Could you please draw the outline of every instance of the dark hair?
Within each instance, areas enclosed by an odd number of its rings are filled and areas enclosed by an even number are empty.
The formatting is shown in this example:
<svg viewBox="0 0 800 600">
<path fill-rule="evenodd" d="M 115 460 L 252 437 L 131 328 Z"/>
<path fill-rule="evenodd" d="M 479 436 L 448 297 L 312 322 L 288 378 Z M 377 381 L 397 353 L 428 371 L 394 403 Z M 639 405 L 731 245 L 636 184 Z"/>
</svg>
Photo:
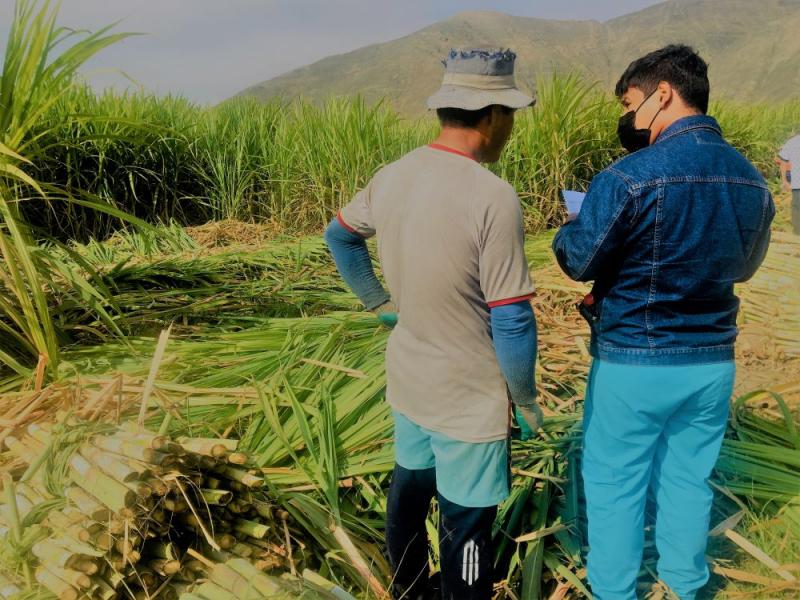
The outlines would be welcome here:
<svg viewBox="0 0 800 600">
<path fill-rule="evenodd" d="M 622 97 L 630 87 L 636 87 L 647 95 L 653 93 L 660 82 L 665 81 L 674 87 L 682 99 L 689 105 L 705 114 L 708 109 L 710 88 L 707 71 L 708 65 L 693 48 L 685 45 L 670 45 L 650 53 L 636 60 L 630 64 L 617 83 L 615 93 L 617 97 Z"/>
<path fill-rule="evenodd" d="M 505 115 L 512 113 L 515 109 L 500 105 L 490 105 L 478 110 L 468 110 L 457 108 L 438 108 L 436 112 L 442 126 L 456 127 L 461 128 L 474 128 L 487 116 L 491 113 L 494 106 L 498 106 Z"/>
</svg>

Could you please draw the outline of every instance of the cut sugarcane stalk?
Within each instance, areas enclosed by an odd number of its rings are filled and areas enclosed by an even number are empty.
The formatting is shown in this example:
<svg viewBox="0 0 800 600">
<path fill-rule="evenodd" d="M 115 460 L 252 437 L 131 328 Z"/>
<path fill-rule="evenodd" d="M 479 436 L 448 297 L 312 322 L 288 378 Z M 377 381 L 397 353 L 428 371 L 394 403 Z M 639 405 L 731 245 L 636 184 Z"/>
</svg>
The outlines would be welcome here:
<svg viewBox="0 0 800 600">
<path fill-rule="evenodd" d="M 223 506 L 227 504 L 233 499 L 233 495 L 230 491 L 224 490 L 202 489 L 201 492 L 203 499 L 207 504 Z"/>
<path fill-rule="evenodd" d="M 164 508 L 169 511 L 175 513 L 180 513 L 185 512 L 188 508 L 186 501 L 182 498 L 170 498 L 168 497 L 164 499 L 163 504 Z"/>
<path fill-rule="evenodd" d="M 107 528 L 108 532 L 116 536 L 124 534 L 126 528 L 126 524 L 128 521 L 121 519 L 113 518 L 106 523 L 102 525 Z"/>
<path fill-rule="evenodd" d="M 118 430 L 113 437 L 126 440 L 156 450 L 163 450 L 171 446 L 175 446 L 180 448 L 180 445 L 170 441 L 166 436 L 152 433 L 138 428 L 136 424 L 131 422 L 123 422 Z"/>
<path fill-rule="evenodd" d="M 156 558 L 160 558 L 168 560 L 179 560 L 179 556 L 176 547 L 170 542 L 160 541 L 148 545 L 147 548 L 149 554 Z"/>
<path fill-rule="evenodd" d="M 243 465 L 247 464 L 248 460 L 248 456 L 246 454 L 239 452 L 228 454 L 227 458 L 228 462 L 235 465 Z"/>
<path fill-rule="evenodd" d="M 49 446 L 52 438 L 52 434 L 41 427 L 35 423 L 31 423 L 27 429 L 29 435 L 45 447 Z"/>
<path fill-rule="evenodd" d="M 147 563 L 149 568 L 159 575 L 165 577 L 173 575 L 179 572 L 181 568 L 180 561 L 176 560 L 160 559 L 152 559 Z"/>
<path fill-rule="evenodd" d="M 137 564 L 141 559 L 141 553 L 135 550 L 124 556 L 117 554 L 107 554 L 106 559 L 113 568 L 118 571 L 123 571 L 129 566 Z"/>
<path fill-rule="evenodd" d="M 214 473 L 242 484 L 249 488 L 258 487 L 263 486 L 263 477 L 256 476 L 245 470 L 227 466 L 219 466 L 212 470 Z"/>
<path fill-rule="evenodd" d="M 76 476 L 72 480 L 87 493 L 92 495 L 102 504 L 117 513 L 125 509 L 130 509 L 136 505 L 136 493 L 115 479 L 109 476 L 90 464 L 81 456 L 76 454 L 70 459 L 69 464 Z"/>
<path fill-rule="evenodd" d="M 275 519 L 274 511 L 275 509 L 273 505 L 261 502 L 254 504 L 254 507 L 259 516 L 266 519 L 271 520 Z"/>
<path fill-rule="evenodd" d="M 111 511 L 106 507 L 100 504 L 96 499 L 81 488 L 76 486 L 68 487 L 65 493 L 66 497 L 77 506 L 78 510 L 85 515 L 91 520 L 101 522 L 108 520 L 111 516 Z"/>
<path fill-rule="evenodd" d="M 269 531 L 269 526 L 256 522 L 244 519 L 239 519 L 234 522 L 234 531 L 253 538 L 260 539 L 264 539 L 267 535 Z"/>
<path fill-rule="evenodd" d="M 204 574 L 208 567 L 200 561 L 196 559 L 189 559 L 185 564 L 186 568 L 190 570 L 197 575 L 198 574 Z"/>
<path fill-rule="evenodd" d="M 38 504 L 46 501 L 52 498 L 50 495 L 24 482 L 17 482 L 16 487 L 17 492 L 23 494 L 32 502 Z"/>
<path fill-rule="evenodd" d="M 91 585 L 91 579 L 85 574 L 81 572 L 73 570 L 50 566 L 46 566 L 47 570 L 60 579 L 75 588 L 82 589 L 88 589 Z"/>
<path fill-rule="evenodd" d="M 266 597 L 270 597 L 270 594 L 275 594 L 281 592 L 282 588 L 278 583 L 255 567 L 254 565 L 243 559 L 232 559 L 225 564 L 247 580 L 253 582 L 254 586 Z"/>
<path fill-rule="evenodd" d="M 51 571 L 44 567 L 41 567 L 36 570 L 35 577 L 38 583 L 50 591 L 60 600 L 77 600 L 79 594 L 76 589 L 56 576 Z"/>
<path fill-rule="evenodd" d="M 236 538 L 229 534 L 222 534 L 220 535 L 215 535 L 214 540 L 217 544 L 222 550 L 230 550 L 237 542 Z"/>
<path fill-rule="evenodd" d="M 101 553 L 83 544 L 78 544 L 76 548 L 71 548 L 72 544 L 71 540 L 54 539 L 47 539 L 34 545 L 31 552 L 43 563 L 59 567 L 72 568 L 80 561 L 84 561 L 93 562 L 91 557 L 95 556 L 100 557 Z"/>
<path fill-rule="evenodd" d="M 153 495 L 153 490 L 147 483 L 143 482 L 132 482 L 128 483 L 122 484 L 135 494 L 137 498 L 147 498 Z"/>
<path fill-rule="evenodd" d="M 17 511 L 20 518 L 24 518 L 33 507 L 33 505 L 26 497 L 21 494 L 14 494 L 15 500 L 14 505 L 12 508 L 11 503 L 0 506 L 0 515 L 5 522 L 12 523 L 14 518 L 12 512 Z"/>
<path fill-rule="evenodd" d="M 101 531 L 92 539 L 92 545 L 104 552 L 107 552 L 113 548 L 115 543 L 114 537 L 106 531 Z"/>
<path fill-rule="evenodd" d="M 100 600 L 115 600 L 118 596 L 117 592 L 103 577 L 97 577 L 92 580 L 97 587 L 94 593 L 94 597 Z"/>
<path fill-rule="evenodd" d="M 99 572 L 99 568 L 96 562 L 87 559 L 79 558 L 69 563 L 69 567 L 77 571 L 79 571 L 89 576 L 93 576 Z"/>
<path fill-rule="evenodd" d="M 201 456 L 199 462 L 197 466 L 202 469 L 207 471 L 212 469 L 216 467 L 219 463 L 218 459 L 210 456 Z"/>
<path fill-rule="evenodd" d="M 116 539 L 113 548 L 119 553 L 124 556 L 131 554 L 141 545 L 141 539 L 136 535 L 130 535 L 127 540 L 123 537 Z"/>
<path fill-rule="evenodd" d="M 146 483 L 150 486 L 154 495 L 159 496 L 165 496 L 170 492 L 168 485 L 163 481 L 154 477 L 146 478 Z"/>
<path fill-rule="evenodd" d="M 197 594 L 208 600 L 231 600 L 231 592 L 211 581 L 207 581 L 196 589 Z"/>
<path fill-rule="evenodd" d="M 329 581 L 313 571 L 307 569 L 302 572 L 303 579 L 316 586 L 332 594 L 338 600 L 355 600 L 355 598 L 342 588 Z"/>
<path fill-rule="evenodd" d="M 103 574 L 103 579 L 115 590 L 119 588 L 121 584 L 125 581 L 126 576 L 122 573 L 117 571 L 110 570 Z"/>
<path fill-rule="evenodd" d="M 128 579 L 129 583 L 133 584 L 137 583 L 147 590 L 153 590 L 158 584 L 158 578 L 155 573 L 148 569 L 138 569 L 136 573 L 129 575 Z"/>
<path fill-rule="evenodd" d="M 8 436 L 5 440 L 6 447 L 18 458 L 22 460 L 27 464 L 29 464 L 36 460 L 38 453 L 32 453 L 30 449 L 21 443 L 16 437 Z"/>
<path fill-rule="evenodd" d="M 238 440 L 210 438 L 196 438 L 180 437 L 177 442 L 187 451 L 198 454 L 220 458 L 225 456 L 231 452 L 235 452 L 238 446 Z"/>
<path fill-rule="evenodd" d="M 130 442 L 124 439 L 108 437 L 100 437 L 93 440 L 93 444 L 102 450 L 123 456 L 130 459 L 142 461 L 148 464 L 159 466 L 163 465 L 168 459 L 173 458 L 168 454 L 159 452 L 150 448 Z"/>
<path fill-rule="evenodd" d="M 230 567 L 224 564 L 219 564 L 214 567 L 208 580 L 231 593 L 235 598 L 248 599 L 252 599 L 261 597 L 261 591 L 256 586 L 255 582 L 252 582 Z"/>
<path fill-rule="evenodd" d="M 61 514 L 73 525 L 84 524 L 87 520 L 90 522 L 95 522 L 91 513 L 84 513 L 76 506 L 72 504 L 68 504 L 61 510 Z M 110 511 L 104 507 L 95 502 L 98 511 L 103 511 L 100 514 L 105 516 L 110 515 Z M 78 490 L 83 493 L 78 487 L 73 489 Z"/>
<path fill-rule="evenodd" d="M 134 482 L 140 478 L 140 472 L 131 468 L 131 466 L 118 459 L 115 455 L 111 455 L 103 452 L 98 448 L 93 446 L 85 446 L 80 449 L 80 454 L 89 462 L 116 480 L 123 483 Z"/>
</svg>

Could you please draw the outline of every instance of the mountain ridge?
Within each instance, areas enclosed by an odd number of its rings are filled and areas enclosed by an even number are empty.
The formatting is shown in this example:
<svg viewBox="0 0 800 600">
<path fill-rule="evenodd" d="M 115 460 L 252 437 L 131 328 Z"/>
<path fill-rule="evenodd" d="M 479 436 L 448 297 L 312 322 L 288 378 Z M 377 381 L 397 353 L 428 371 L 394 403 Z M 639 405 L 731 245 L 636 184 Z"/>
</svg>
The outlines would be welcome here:
<svg viewBox="0 0 800 600">
<path fill-rule="evenodd" d="M 386 100 L 404 115 L 416 115 L 425 111 L 425 100 L 439 85 L 443 71 L 441 60 L 451 47 L 476 46 L 510 47 L 518 54 L 517 77 L 520 87 L 531 91 L 537 78 L 556 72 L 577 72 L 609 89 L 630 61 L 668 43 L 687 43 L 697 48 L 709 63 L 713 98 L 725 98 L 748 102 L 782 100 L 800 96 L 800 0 L 760 0 L 757 12 L 749 0 L 670 0 L 607 21 L 585 20 L 551 20 L 532 17 L 518 17 L 495 11 L 464 11 L 407 35 L 326 58 L 247 88 L 238 94 L 262 99 L 302 97 L 318 103 L 332 96 L 362 95 L 369 103 Z"/>
</svg>

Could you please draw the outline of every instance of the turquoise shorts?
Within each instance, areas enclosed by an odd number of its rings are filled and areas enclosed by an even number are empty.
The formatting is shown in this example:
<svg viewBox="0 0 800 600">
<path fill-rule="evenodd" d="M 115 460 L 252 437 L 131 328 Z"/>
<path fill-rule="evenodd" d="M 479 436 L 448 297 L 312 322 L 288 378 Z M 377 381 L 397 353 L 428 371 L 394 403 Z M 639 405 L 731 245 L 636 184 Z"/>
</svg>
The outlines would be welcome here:
<svg viewBox="0 0 800 600">
<path fill-rule="evenodd" d="M 395 448 L 397 465 L 409 470 L 436 469 L 437 492 L 451 502 L 464 507 L 478 508 L 495 506 L 508 497 L 510 489 L 510 449 L 509 440 L 475 443 L 456 440 L 437 432 L 421 427 L 400 413 L 393 411 L 395 423 Z"/>
</svg>

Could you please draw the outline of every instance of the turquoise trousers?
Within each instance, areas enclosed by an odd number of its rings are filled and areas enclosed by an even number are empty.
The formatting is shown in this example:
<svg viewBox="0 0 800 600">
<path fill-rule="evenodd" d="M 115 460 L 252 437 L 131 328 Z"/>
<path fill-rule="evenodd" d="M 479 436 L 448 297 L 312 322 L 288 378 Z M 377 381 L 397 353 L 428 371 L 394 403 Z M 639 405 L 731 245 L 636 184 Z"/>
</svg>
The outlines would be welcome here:
<svg viewBox="0 0 800 600">
<path fill-rule="evenodd" d="M 645 366 L 616 364 L 595 360 L 589 376 L 585 405 L 582 471 L 587 508 L 589 548 L 588 577 L 596 600 L 636 600 L 636 585 L 643 554 L 645 506 L 648 490 L 652 489 L 656 504 L 656 539 L 659 578 L 682 600 L 693 600 L 709 576 L 705 555 L 713 494 L 707 482 L 719 453 L 726 426 L 735 373 L 734 362 L 681 366 Z"/>
</svg>

